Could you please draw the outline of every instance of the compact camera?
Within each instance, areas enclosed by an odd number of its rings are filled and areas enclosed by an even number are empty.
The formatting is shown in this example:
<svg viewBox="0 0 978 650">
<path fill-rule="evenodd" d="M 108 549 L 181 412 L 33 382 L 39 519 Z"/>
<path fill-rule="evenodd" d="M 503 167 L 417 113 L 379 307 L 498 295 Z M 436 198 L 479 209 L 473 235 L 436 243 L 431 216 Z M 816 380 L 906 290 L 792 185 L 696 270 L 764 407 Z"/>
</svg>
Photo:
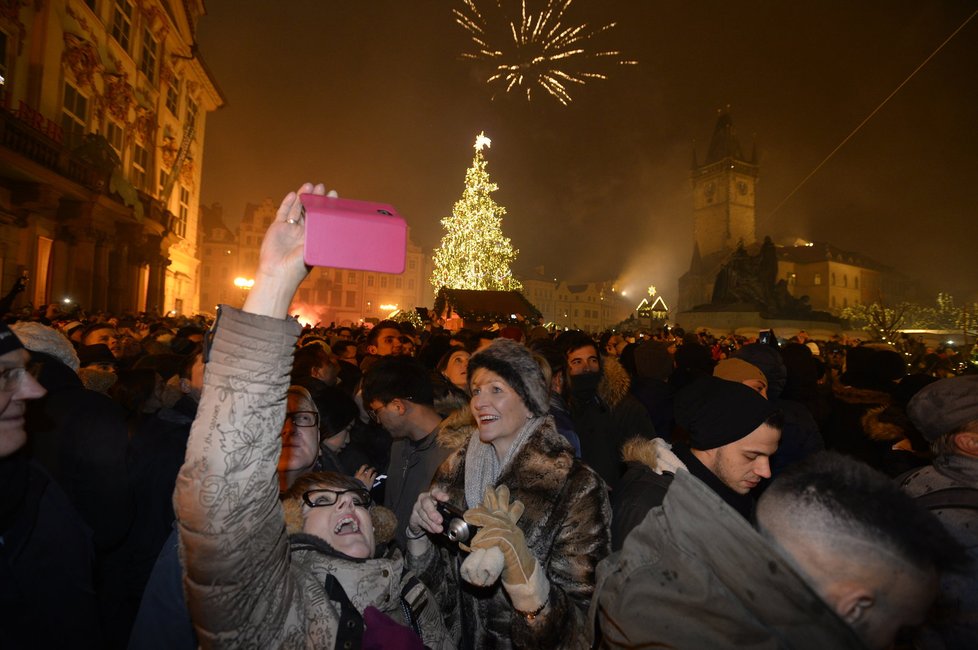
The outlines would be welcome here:
<svg viewBox="0 0 978 650">
<path fill-rule="evenodd" d="M 478 527 L 465 522 L 463 515 L 463 511 L 450 503 L 446 502 L 436 502 L 436 509 L 443 519 L 443 530 L 441 534 L 449 540 L 456 543 L 465 543 L 470 542 L 478 530 Z"/>
</svg>

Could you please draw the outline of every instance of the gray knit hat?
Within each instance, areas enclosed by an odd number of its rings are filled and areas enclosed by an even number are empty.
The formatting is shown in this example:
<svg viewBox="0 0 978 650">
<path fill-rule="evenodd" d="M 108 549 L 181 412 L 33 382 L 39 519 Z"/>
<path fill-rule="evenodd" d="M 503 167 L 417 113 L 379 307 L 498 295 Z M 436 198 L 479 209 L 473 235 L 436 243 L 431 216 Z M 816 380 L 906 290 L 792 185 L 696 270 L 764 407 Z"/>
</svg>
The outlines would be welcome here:
<svg viewBox="0 0 978 650">
<path fill-rule="evenodd" d="M 17 336 L 26 348 L 31 351 L 45 353 L 57 359 L 76 372 L 79 368 L 79 358 L 72 344 L 63 334 L 51 327 L 32 321 L 22 321 L 11 324 L 10 328 Z"/>
<path fill-rule="evenodd" d="M 928 385 L 919 391 L 908 403 L 907 413 L 914 424 L 924 437 L 931 443 L 944 434 L 950 433 L 971 422 L 978 420 L 978 375 L 966 375 L 942 379 Z"/>
<path fill-rule="evenodd" d="M 541 370 L 531 353 L 525 346 L 510 339 L 498 338 L 487 347 L 471 357 L 468 363 L 469 390 L 476 369 L 483 368 L 496 374 L 509 384 L 520 397 L 527 408 L 535 416 L 543 416 L 549 412 L 549 391 Z"/>
</svg>

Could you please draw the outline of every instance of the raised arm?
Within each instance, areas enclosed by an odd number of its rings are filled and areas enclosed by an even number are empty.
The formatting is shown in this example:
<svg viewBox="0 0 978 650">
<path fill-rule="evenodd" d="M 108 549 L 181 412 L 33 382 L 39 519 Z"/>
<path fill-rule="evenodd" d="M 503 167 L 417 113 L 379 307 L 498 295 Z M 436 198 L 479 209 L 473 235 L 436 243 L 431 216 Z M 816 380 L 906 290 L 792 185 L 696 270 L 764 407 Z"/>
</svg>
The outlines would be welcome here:
<svg viewBox="0 0 978 650">
<path fill-rule="evenodd" d="M 205 368 L 203 392 L 174 495 L 174 508 L 178 517 L 185 592 L 198 638 L 203 647 L 228 646 L 278 647 L 285 635 L 303 625 L 292 606 L 287 540 L 276 480 L 276 467 L 281 448 L 280 438 L 293 351 L 301 327 L 287 316 L 292 297 L 307 272 L 302 256 L 305 229 L 298 195 L 305 192 L 324 193 L 324 186 L 307 184 L 285 197 L 263 241 L 255 283 L 242 310 L 221 306 Z"/>
</svg>

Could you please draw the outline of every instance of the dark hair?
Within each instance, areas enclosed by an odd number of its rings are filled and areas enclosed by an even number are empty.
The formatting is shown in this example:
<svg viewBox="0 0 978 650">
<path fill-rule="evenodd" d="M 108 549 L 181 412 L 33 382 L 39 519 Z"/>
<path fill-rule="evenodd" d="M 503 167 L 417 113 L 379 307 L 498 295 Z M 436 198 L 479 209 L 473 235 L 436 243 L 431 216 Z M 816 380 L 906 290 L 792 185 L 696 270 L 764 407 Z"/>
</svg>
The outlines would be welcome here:
<svg viewBox="0 0 978 650">
<path fill-rule="evenodd" d="M 367 336 L 366 343 L 369 347 L 371 345 L 376 346 L 381 330 L 386 329 L 393 329 L 397 331 L 399 337 L 401 332 L 399 324 L 395 321 L 391 320 L 382 320 L 375 325 L 369 332 Z"/>
<path fill-rule="evenodd" d="M 408 400 L 416 404 L 433 405 L 434 397 L 431 379 L 428 371 L 416 361 L 408 357 L 385 357 L 380 359 L 369 368 L 363 378 L 362 390 L 363 402 L 365 406 L 376 400 L 386 404 L 395 399 Z"/>
<path fill-rule="evenodd" d="M 106 322 L 96 322 L 85 327 L 79 341 L 83 343 L 88 335 L 93 332 L 102 329 L 109 329 L 116 333 L 117 329 L 111 324 Z"/>
<path fill-rule="evenodd" d="M 311 392 L 311 398 L 319 414 L 319 428 L 322 439 L 337 435 L 351 424 L 359 414 L 359 410 L 352 397 L 339 388 L 327 386 Z"/>
<path fill-rule="evenodd" d="M 311 344 L 297 350 L 294 356 L 292 371 L 291 375 L 293 383 L 298 379 L 312 376 L 313 369 L 332 364 L 332 356 L 321 345 Z"/>
<path fill-rule="evenodd" d="M 496 339 L 499 337 L 499 333 L 496 331 L 487 330 L 483 330 L 478 332 L 477 339 L 482 340 L 487 340 L 491 341 Z"/>
<path fill-rule="evenodd" d="M 528 346 L 531 351 L 536 352 L 545 358 L 554 376 L 564 371 L 567 366 L 567 360 L 566 355 L 562 354 L 555 344 L 548 340 L 544 339 L 531 342 Z"/>
<path fill-rule="evenodd" d="M 813 509 L 827 516 L 832 526 L 873 544 L 886 546 L 919 569 L 951 570 L 963 567 L 967 560 L 964 551 L 934 515 L 901 490 L 890 478 L 862 463 L 834 452 L 821 452 L 786 469 L 768 488 L 762 498 L 784 499 L 792 511 L 804 516 L 820 516 L 805 510 Z"/>
<path fill-rule="evenodd" d="M 448 350 L 441 356 L 436 365 L 435 369 L 439 372 L 443 373 L 447 368 L 452 356 L 457 353 L 462 353 L 469 354 L 468 351 L 463 348 L 457 347 L 453 347 Z"/>
<path fill-rule="evenodd" d="M 566 356 L 579 349 L 589 346 L 593 347 L 600 358 L 601 356 L 601 350 L 592 337 L 580 330 L 570 330 L 559 335 L 556 340 L 556 344 L 561 351 Z"/>
<path fill-rule="evenodd" d="M 350 347 L 356 348 L 357 347 L 356 343 L 350 340 L 338 340 L 332 344 L 331 348 L 336 355 L 342 354 Z"/>
</svg>

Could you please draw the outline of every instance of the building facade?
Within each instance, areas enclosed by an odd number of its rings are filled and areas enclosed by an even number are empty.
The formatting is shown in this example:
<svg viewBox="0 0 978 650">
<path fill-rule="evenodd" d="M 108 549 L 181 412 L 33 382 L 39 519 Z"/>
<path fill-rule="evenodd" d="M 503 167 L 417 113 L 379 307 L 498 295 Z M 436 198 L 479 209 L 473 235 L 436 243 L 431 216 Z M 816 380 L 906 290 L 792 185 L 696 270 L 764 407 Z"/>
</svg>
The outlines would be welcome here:
<svg viewBox="0 0 978 650">
<path fill-rule="evenodd" d="M 343 325 L 357 325 L 367 320 L 380 320 L 397 310 L 410 310 L 420 306 L 431 307 L 434 297 L 428 278 L 431 274 L 431 260 L 410 239 L 409 232 L 404 273 L 394 274 L 322 267 L 315 267 L 300 287 L 292 306 L 292 314 L 298 314 L 302 322 Z M 278 206 L 269 198 L 258 204 L 248 204 L 235 232 L 225 226 L 220 207 L 202 208 L 204 229 L 201 239 L 202 276 L 206 284 L 201 290 L 202 310 L 212 313 L 221 302 L 240 306 L 246 296 L 248 280 L 254 279 L 262 238 L 275 216 Z"/>
<path fill-rule="evenodd" d="M 705 161 L 701 166 L 694 157 L 691 176 L 694 247 L 689 270 L 679 280 L 678 312 L 683 312 L 711 302 L 717 274 L 741 242 L 748 254 L 756 254 L 760 248 L 756 235 L 755 191 L 759 178 L 756 150 L 746 157 L 737 139 L 729 113 L 720 112 Z M 789 293 L 795 297 L 808 296 L 812 309 L 838 314 L 846 307 L 878 301 L 886 293 L 886 300 L 904 300 L 912 291 L 912 284 L 891 269 L 861 254 L 844 250 L 825 242 L 812 243 L 799 240 L 792 245 L 777 247 L 778 268 L 777 279 L 785 281 Z"/>
<path fill-rule="evenodd" d="M 613 328 L 634 312 L 634 306 L 625 300 L 617 290 L 613 282 L 570 283 L 565 281 L 547 280 L 532 277 L 526 278 L 520 277 L 523 295 L 541 312 L 543 322 L 559 329 L 578 329 L 593 333 L 598 333 Z"/>
<path fill-rule="evenodd" d="M 69 299 L 88 311 L 190 313 L 198 311 L 197 219 L 206 116 L 224 103 L 219 90 L 195 49 L 196 24 L 205 11 L 202 0 L 52 0 L 29 3 L 14 1 L 0 3 L 0 86 L 2 90 L 0 129 L 0 286 L 5 291 L 24 273 L 31 279 L 22 303 L 41 304 Z"/>
</svg>

